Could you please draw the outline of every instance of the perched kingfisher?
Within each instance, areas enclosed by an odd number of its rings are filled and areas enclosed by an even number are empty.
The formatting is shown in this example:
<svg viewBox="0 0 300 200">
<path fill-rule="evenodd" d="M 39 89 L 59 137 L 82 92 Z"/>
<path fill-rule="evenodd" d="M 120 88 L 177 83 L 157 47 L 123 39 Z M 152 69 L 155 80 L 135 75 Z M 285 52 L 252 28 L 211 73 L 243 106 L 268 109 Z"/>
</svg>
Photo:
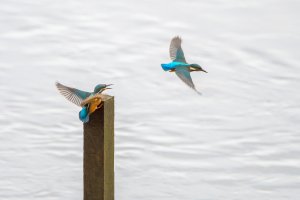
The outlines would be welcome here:
<svg viewBox="0 0 300 200">
<path fill-rule="evenodd" d="M 101 102 L 102 102 L 101 94 L 104 90 L 108 89 L 112 89 L 108 87 L 112 85 L 113 84 L 100 84 L 96 85 L 93 92 L 89 92 L 83 91 L 63 85 L 58 82 L 56 82 L 56 86 L 59 91 L 66 99 L 79 106 L 83 108 L 82 109 L 79 113 L 79 118 L 81 121 L 85 123 L 89 121 L 89 115 L 93 113 L 94 111 L 102 106 Z"/>
<path fill-rule="evenodd" d="M 206 73 L 207 73 L 200 65 L 196 64 L 188 64 L 185 59 L 183 51 L 181 47 L 181 43 L 182 41 L 180 37 L 176 35 L 171 41 L 171 43 L 169 49 L 170 59 L 173 61 L 167 64 L 161 64 L 163 70 L 171 72 L 175 72 L 178 77 L 185 83 L 194 90 L 198 93 L 200 94 L 196 89 L 193 82 L 191 77 L 190 72 L 197 71 L 202 71 Z"/>
</svg>

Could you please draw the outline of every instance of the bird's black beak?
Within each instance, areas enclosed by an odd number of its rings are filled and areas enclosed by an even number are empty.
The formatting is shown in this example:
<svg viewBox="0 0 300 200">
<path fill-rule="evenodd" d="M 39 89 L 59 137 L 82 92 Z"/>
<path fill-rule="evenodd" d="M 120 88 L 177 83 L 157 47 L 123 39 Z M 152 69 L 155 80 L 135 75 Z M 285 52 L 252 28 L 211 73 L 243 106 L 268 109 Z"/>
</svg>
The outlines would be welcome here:
<svg viewBox="0 0 300 200">
<path fill-rule="evenodd" d="M 200 70 L 206 73 L 209 73 L 203 69 Z"/>
<path fill-rule="evenodd" d="M 107 86 L 112 86 L 114 84 L 106 84 L 105 90 L 108 89 L 113 89 Z"/>
</svg>

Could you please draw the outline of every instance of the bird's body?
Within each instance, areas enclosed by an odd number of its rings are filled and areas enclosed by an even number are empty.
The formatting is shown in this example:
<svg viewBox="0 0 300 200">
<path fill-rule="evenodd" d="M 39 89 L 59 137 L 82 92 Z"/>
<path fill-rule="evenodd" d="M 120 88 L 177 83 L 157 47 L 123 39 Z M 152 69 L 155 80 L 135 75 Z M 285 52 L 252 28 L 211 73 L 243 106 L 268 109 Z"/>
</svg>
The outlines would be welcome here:
<svg viewBox="0 0 300 200">
<path fill-rule="evenodd" d="M 83 101 L 81 103 L 82 110 L 79 113 L 79 119 L 80 117 L 81 121 L 86 122 L 89 120 L 89 115 L 94 112 L 94 111 L 102 106 L 101 101 L 102 103 L 102 100 L 99 94 L 91 94 L 90 96 Z"/>
<path fill-rule="evenodd" d="M 101 102 L 102 102 L 101 98 L 96 96 L 93 96 L 90 103 L 88 103 L 85 105 L 89 104 L 89 113 L 93 113 L 96 109 L 101 107 L 102 106 Z"/>
<path fill-rule="evenodd" d="M 205 72 L 207 71 L 203 70 L 201 66 L 197 64 L 190 64 L 186 62 L 183 51 L 181 47 L 181 38 L 177 37 L 172 38 L 169 50 L 170 55 L 172 62 L 165 64 L 161 64 L 162 67 L 164 71 L 175 72 L 178 77 L 190 87 L 199 93 L 196 89 L 191 78 L 190 73 L 190 72 L 197 71 L 201 71 Z"/>
<path fill-rule="evenodd" d="M 79 113 L 79 119 L 83 122 L 85 123 L 89 121 L 89 115 L 93 113 L 94 111 L 102 106 L 101 102 L 102 102 L 101 96 L 100 95 L 104 90 L 109 89 L 111 89 L 107 87 L 111 85 L 101 84 L 99 84 L 95 87 L 93 92 L 87 92 L 83 91 L 63 85 L 57 82 L 56 86 L 60 93 L 70 101 L 75 104 L 83 108 L 81 110 Z"/>
<path fill-rule="evenodd" d="M 161 65 L 163 69 L 163 70 L 167 71 L 171 71 L 176 70 L 177 67 L 190 67 L 190 64 L 185 63 L 183 62 L 179 62 L 173 61 L 175 62 L 171 62 L 166 64 L 161 64 Z"/>
<path fill-rule="evenodd" d="M 176 68 L 182 67 L 186 67 L 190 72 L 195 71 L 199 71 L 197 64 L 191 64 L 180 62 L 172 62 L 165 64 L 161 64 L 162 68 L 166 71 L 168 71 L 172 72 L 176 71 Z"/>
</svg>

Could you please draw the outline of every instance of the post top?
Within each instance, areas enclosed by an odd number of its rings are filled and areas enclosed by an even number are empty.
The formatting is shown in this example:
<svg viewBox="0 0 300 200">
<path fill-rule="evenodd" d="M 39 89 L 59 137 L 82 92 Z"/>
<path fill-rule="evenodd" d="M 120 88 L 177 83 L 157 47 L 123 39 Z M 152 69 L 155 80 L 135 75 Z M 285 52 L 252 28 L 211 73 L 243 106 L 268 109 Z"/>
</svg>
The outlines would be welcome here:
<svg viewBox="0 0 300 200">
<path fill-rule="evenodd" d="M 104 102 L 109 100 L 115 97 L 109 95 L 103 94 L 99 94 L 100 98 L 101 96 L 102 101 L 104 101 Z"/>
</svg>

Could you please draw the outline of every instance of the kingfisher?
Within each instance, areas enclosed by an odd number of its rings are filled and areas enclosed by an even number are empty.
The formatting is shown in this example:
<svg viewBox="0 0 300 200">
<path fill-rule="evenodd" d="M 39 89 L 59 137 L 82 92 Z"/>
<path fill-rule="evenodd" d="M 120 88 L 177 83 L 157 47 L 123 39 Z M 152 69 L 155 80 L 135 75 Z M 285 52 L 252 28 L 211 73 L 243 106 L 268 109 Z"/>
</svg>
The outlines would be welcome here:
<svg viewBox="0 0 300 200">
<path fill-rule="evenodd" d="M 165 64 L 161 64 L 161 68 L 162 67 L 164 71 L 175 72 L 176 74 L 182 81 L 199 94 L 200 94 L 195 87 L 191 77 L 190 72 L 197 71 L 202 71 L 206 73 L 208 73 L 198 64 L 190 64 L 186 62 L 185 57 L 183 51 L 181 47 L 182 40 L 179 36 L 175 36 L 171 41 L 169 49 L 170 59 L 171 57 L 172 62 Z"/>
<path fill-rule="evenodd" d="M 75 104 L 78 106 L 82 107 L 81 111 L 79 113 L 79 119 L 84 123 L 85 123 L 89 121 L 89 115 L 93 113 L 96 109 L 101 108 L 102 104 L 102 99 L 100 94 L 104 91 L 108 89 L 112 89 L 109 86 L 113 85 L 111 84 L 100 84 L 96 85 L 93 92 L 88 92 L 84 91 L 74 88 L 66 86 L 58 82 L 56 82 L 56 86 L 58 90 L 66 99 Z"/>
</svg>

